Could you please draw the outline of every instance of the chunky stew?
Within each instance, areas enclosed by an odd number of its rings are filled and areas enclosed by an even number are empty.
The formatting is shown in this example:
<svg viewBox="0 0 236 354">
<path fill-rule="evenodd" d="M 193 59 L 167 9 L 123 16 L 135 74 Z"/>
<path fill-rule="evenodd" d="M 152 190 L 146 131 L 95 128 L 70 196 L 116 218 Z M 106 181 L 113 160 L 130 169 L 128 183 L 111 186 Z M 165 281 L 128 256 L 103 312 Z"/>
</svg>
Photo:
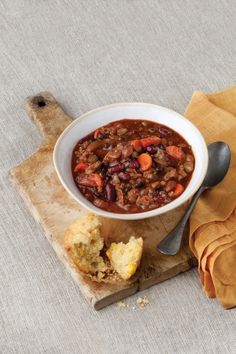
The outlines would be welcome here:
<svg viewBox="0 0 236 354">
<path fill-rule="evenodd" d="M 80 140 L 74 148 L 72 158 L 72 171 L 74 180 L 81 193 L 96 206 L 107 211 L 117 213 L 136 213 L 150 210 L 164 206 L 180 196 L 186 188 L 191 178 L 194 168 L 194 156 L 190 145 L 176 132 L 168 127 L 147 120 L 135 119 L 125 119 L 113 122 L 98 129 Z"/>
</svg>

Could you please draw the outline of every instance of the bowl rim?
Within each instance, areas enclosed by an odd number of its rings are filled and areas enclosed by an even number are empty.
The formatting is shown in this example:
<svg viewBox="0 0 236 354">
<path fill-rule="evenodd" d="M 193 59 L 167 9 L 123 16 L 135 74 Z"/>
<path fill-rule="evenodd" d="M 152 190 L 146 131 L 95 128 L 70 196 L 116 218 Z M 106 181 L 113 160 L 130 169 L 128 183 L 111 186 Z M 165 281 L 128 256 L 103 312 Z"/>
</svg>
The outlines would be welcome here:
<svg viewBox="0 0 236 354">
<path fill-rule="evenodd" d="M 101 216 L 115 219 L 128 220 L 136 220 L 148 218 L 165 214 L 166 213 L 179 207 L 188 201 L 200 187 L 206 175 L 208 164 L 208 152 L 206 143 L 200 131 L 193 123 L 178 112 L 162 106 L 150 103 L 140 102 L 119 102 L 106 105 L 104 105 L 88 111 L 75 118 L 63 131 L 58 138 L 54 146 L 53 153 L 53 164 L 59 179 L 61 183 L 70 196 L 86 209 Z M 119 107 L 121 106 L 147 106 L 159 109 L 160 110 L 168 112 L 183 120 L 193 128 L 198 136 L 205 154 L 204 153 L 205 158 L 202 162 L 202 171 L 201 176 L 195 186 L 194 191 L 190 196 L 186 196 L 182 201 L 178 202 L 179 197 L 173 201 L 161 207 L 153 209 L 152 210 L 139 213 L 115 213 L 104 210 L 97 207 L 86 199 L 88 205 L 85 203 L 73 193 L 64 181 L 64 180 L 60 173 L 57 161 L 58 154 L 61 142 L 65 137 L 79 122 L 92 114 L 111 108 Z M 187 142 L 188 142 L 183 133 L 182 135 Z M 114 122 L 120 120 L 115 118 Z M 185 190 L 187 191 L 189 184 Z M 79 192 L 84 199 L 83 195 Z M 141 117 L 136 119 L 142 119 Z M 151 118 L 150 121 L 154 121 Z"/>
</svg>

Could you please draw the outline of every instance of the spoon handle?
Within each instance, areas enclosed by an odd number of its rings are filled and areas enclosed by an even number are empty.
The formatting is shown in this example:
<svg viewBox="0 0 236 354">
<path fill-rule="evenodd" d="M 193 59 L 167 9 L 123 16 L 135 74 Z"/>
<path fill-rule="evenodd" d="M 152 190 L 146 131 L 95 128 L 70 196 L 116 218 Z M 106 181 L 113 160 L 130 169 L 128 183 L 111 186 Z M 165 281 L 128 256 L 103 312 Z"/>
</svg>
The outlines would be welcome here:
<svg viewBox="0 0 236 354">
<path fill-rule="evenodd" d="M 185 213 L 176 226 L 157 246 L 157 250 L 164 254 L 169 255 L 173 255 L 177 254 L 180 249 L 182 241 L 183 235 L 184 230 L 188 220 L 195 206 L 198 199 L 204 190 L 208 189 L 204 186 L 201 186 L 198 190 L 194 195 Z"/>
</svg>

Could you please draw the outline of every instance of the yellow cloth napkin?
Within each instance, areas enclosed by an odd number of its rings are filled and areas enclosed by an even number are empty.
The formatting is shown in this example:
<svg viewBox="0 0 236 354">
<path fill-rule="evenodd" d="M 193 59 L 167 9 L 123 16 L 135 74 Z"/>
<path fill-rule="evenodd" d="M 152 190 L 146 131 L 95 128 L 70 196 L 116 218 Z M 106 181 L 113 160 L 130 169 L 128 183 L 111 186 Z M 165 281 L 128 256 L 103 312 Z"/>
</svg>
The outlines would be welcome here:
<svg viewBox="0 0 236 354">
<path fill-rule="evenodd" d="M 236 306 L 236 195 L 236 86 L 223 91 L 212 94 L 205 94 L 198 91 L 194 93 L 185 113 L 186 117 L 194 123 L 199 128 L 208 144 L 217 141 L 224 141 L 230 146 L 232 157 L 230 169 L 225 179 L 215 188 L 204 193 L 198 202 L 192 215 L 190 222 L 190 236 L 189 241 L 190 247 L 200 263 L 198 267 L 203 288 L 209 297 L 217 297 L 226 309 Z"/>
</svg>

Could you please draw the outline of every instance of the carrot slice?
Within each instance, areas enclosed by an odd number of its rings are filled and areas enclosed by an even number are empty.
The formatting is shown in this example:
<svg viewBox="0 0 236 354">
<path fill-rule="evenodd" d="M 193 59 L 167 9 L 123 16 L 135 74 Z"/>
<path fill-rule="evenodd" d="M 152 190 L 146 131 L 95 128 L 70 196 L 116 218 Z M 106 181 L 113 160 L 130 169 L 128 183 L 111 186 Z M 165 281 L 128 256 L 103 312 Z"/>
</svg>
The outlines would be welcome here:
<svg viewBox="0 0 236 354">
<path fill-rule="evenodd" d="M 75 172 L 84 172 L 86 170 L 87 166 L 85 163 L 81 162 L 82 163 L 79 163 L 75 166 L 74 171 Z"/>
<path fill-rule="evenodd" d="M 172 197 L 177 197 L 181 195 L 184 191 L 184 187 L 180 184 L 178 183 L 175 188 L 173 192 Z"/>
<path fill-rule="evenodd" d="M 131 144 L 136 151 L 139 152 L 142 150 L 142 145 L 140 140 L 135 140 L 131 141 Z"/>
<path fill-rule="evenodd" d="M 161 142 L 161 138 L 157 137 L 158 136 L 152 136 L 154 137 L 150 137 L 144 138 L 140 140 L 143 147 L 145 147 L 155 144 L 159 144 Z"/>
<path fill-rule="evenodd" d="M 152 164 L 152 159 L 150 155 L 146 153 L 142 153 L 144 154 L 139 155 L 137 159 L 140 165 L 142 171 L 146 171 L 151 168 Z"/>
<path fill-rule="evenodd" d="M 103 183 L 102 177 L 100 175 L 93 173 L 95 174 L 91 174 L 87 177 L 84 177 L 79 180 L 79 184 L 89 187 L 97 187 L 98 189 L 98 191 L 102 191 Z"/>
<path fill-rule="evenodd" d="M 94 134 L 94 138 L 97 139 L 100 133 L 100 129 L 97 129 Z"/>
<path fill-rule="evenodd" d="M 168 146 L 166 149 L 167 153 L 172 157 L 176 159 L 180 160 L 184 159 L 185 155 L 183 151 L 180 147 L 174 146 Z"/>
</svg>

